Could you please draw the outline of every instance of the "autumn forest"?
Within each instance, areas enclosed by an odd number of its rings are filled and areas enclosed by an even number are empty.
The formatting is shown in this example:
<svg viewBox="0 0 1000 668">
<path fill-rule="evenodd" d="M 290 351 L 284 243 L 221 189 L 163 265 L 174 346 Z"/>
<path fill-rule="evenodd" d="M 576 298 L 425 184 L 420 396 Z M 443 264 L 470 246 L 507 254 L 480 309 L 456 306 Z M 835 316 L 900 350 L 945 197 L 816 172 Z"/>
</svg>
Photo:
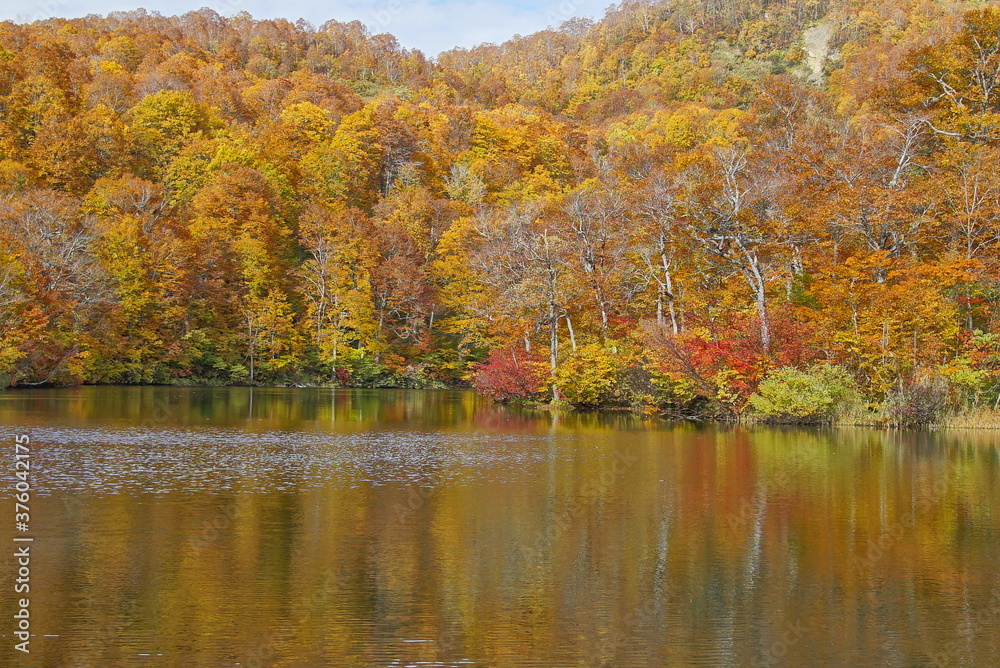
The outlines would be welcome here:
<svg viewBox="0 0 1000 668">
<path fill-rule="evenodd" d="M 430 388 L 470 386 L 498 400 L 629 408 L 676 416 L 923 424 L 958 415 L 985 415 L 1000 405 L 1000 6 L 972 2 L 841 0 L 645 0 L 612 6 L 598 23 L 577 18 L 532 35 L 428 57 L 360 24 L 257 21 L 245 12 L 226 19 L 208 9 L 168 18 L 140 11 L 28 24 L 0 23 L 0 386 L 95 384 L 260 384 Z"/>
</svg>

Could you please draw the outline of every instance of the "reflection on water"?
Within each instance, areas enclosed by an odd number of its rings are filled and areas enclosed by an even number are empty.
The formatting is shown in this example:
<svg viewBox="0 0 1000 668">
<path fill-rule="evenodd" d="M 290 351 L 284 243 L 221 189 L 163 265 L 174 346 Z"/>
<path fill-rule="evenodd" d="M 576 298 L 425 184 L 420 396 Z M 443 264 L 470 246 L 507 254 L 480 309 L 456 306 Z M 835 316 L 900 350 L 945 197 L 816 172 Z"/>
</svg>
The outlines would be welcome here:
<svg viewBox="0 0 1000 668">
<path fill-rule="evenodd" d="M 931 433 L 707 427 L 658 423 L 625 413 L 560 415 L 498 408 L 463 392 L 162 388 L 82 388 L 0 394 L 0 432 L 7 443 L 22 429 L 33 435 L 35 475 L 31 664 L 35 666 L 457 666 L 1000 665 L 1000 438 L 992 433 Z M 0 557 L 1 619 L 12 619 L 13 560 Z"/>
</svg>

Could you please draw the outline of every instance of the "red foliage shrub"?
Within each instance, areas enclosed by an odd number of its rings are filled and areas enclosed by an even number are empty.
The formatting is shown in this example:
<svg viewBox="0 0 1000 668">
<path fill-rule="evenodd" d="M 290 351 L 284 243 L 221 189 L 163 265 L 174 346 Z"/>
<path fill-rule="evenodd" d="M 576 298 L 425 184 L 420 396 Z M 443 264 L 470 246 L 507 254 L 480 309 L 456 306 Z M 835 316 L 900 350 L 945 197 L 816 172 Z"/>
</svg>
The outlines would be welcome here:
<svg viewBox="0 0 1000 668">
<path fill-rule="evenodd" d="M 711 322 L 699 322 L 696 318 L 688 317 L 691 328 L 702 334 L 689 333 L 673 336 L 663 327 L 647 323 L 642 337 L 648 354 L 661 371 L 686 379 L 706 398 L 715 398 L 719 389 L 714 380 L 726 371 L 728 390 L 734 394 L 737 409 L 755 390 L 769 369 L 787 366 L 802 367 L 817 359 L 817 352 L 808 346 L 811 335 L 809 328 L 781 312 L 771 317 L 771 351 L 765 351 L 760 339 L 758 323 L 752 318 L 718 318 Z"/>
<path fill-rule="evenodd" d="M 506 402 L 527 399 L 540 392 L 544 387 L 548 375 L 545 361 L 541 357 L 512 348 L 494 351 L 484 363 L 478 367 L 473 378 L 473 385 L 477 391 L 499 402 Z"/>
</svg>

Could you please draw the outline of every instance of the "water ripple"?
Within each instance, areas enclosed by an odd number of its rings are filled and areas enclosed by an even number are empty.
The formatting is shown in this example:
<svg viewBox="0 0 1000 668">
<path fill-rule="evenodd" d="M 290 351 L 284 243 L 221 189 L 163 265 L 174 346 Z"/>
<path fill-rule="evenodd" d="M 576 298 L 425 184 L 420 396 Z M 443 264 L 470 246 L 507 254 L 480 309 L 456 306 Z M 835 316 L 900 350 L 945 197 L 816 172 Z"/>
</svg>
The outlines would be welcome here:
<svg viewBox="0 0 1000 668">
<path fill-rule="evenodd" d="M 32 428 L 36 488 L 42 493 L 59 490 L 111 494 L 135 489 L 159 494 L 174 491 L 251 491 L 295 489 L 333 484 L 354 485 L 364 482 L 379 484 L 403 482 L 424 486 L 485 476 L 495 478 L 546 458 L 546 438 L 488 433 L 454 433 L 407 431 L 371 431 L 347 433 L 273 431 L 255 432 L 221 428 L 177 429 L 150 429 L 54 428 Z"/>
</svg>

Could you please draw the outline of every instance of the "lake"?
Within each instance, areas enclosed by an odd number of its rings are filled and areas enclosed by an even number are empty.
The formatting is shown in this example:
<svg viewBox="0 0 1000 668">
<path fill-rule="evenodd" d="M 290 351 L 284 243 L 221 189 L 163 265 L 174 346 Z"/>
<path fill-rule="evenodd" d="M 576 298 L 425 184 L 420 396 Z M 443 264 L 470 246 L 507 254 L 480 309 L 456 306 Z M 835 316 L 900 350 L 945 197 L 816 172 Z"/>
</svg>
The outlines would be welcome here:
<svg viewBox="0 0 1000 668">
<path fill-rule="evenodd" d="M 1000 434 L 993 432 L 911 432 L 852 429 L 785 429 L 668 423 L 623 413 L 554 413 L 506 408 L 461 391 L 86 387 L 0 393 L 0 425 L 7 472 L 2 537 L 14 546 L 14 436 L 26 432 L 31 438 L 31 655 L 13 651 L 16 564 L 11 547 L 0 558 L 2 665 L 59 666 L 991 666 L 1000 665 Z"/>
</svg>

